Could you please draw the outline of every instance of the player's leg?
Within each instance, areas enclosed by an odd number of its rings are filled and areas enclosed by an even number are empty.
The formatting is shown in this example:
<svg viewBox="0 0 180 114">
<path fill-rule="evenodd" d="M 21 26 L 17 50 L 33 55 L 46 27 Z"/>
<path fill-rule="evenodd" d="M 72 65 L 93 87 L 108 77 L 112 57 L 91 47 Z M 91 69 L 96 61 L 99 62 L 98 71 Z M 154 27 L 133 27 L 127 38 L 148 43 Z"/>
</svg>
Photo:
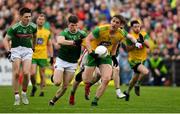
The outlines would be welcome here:
<svg viewBox="0 0 180 114">
<path fill-rule="evenodd" d="M 21 60 L 17 58 L 13 60 L 12 65 L 12 70 L 13 68 L 12 72 L 13 70 L 12 84 L 15 97 L 15 100 L 14 105 L 20 105 L 20 101 L 19 90 L 19 82 L 18 84 L 19 76 L 20 68 Z"/>
<path fill-rule="evenodd" d="M 72 89 L 70 94 L 69 103 L 70 105 L 74 105 L 75 103 L 75 93 L 80 83 L 80 81 L 78 81 L 74 80 L 72 85 Z"/>
<path fill-rule="evenodd" d="M 139 74 L 138 67 L 141 63 L 142 62 L 136 61 L 129 61 L 129 63 L 131 67 L 134 71 L 134 75 L 130 81 L 129 84 L 128 89 L 125 91 L 124 92 L 125 96 L 126 94 L 125 100 L 128 101 L 129 101 L 130 94 L 129 96 L 130 92 L 134 86 L 138 79 Z"/>
<path fill-rule="evenodd" d="M 27 88 L 29 83 L 29 78 L 31 66 L 31 61 L 32 63 L 31 59 L 26 59 L 22 61 L 23 76 L 22 91 L 22 95 L 21 93 L 22 97 L 22 102 L 25 104 L 29 104 L 29 100 L 28 100 L 26 92 L 27 92 Z"/>
<path fill-rule="evenodd" d="M 39 67 L 40 75 L 40 80 L 41 78 L 40 85 L 40 92 L 39 96 L 44 96 L 44 90 L 43 90 L 46 84 L 45 79 L 46 81 L 45 70 L 48 65 L 47 60 L 48 59 L 41 59 L 39 62 L 40 69 Z"/>
<path fill-rule="evenodd" d="M 80 68 L 82 69 L 77 69 L 78 72 L 75 76 L 75 80 L 73 81 L 72 88 L 69 100 L 69 104 L 72 105 L 76 104 L 75 103 L 75 94 L 78 87 L 82 80 L 82 74 L 84 70 L 84 68 Z"/>
<path fill-rule="evenodd" d="M 136 83 L 138 79 L 139 73 L 134 73 L 134 75 L 130 81 L 129 84 L 128 89 L 125 91 L 124 92 L 125 96 L 126 94 L 125 100 L 128 101 L 129 101 L 130 94 L 129 96 L 130 92 Z"/>
<path fill-rule="evenodd" d="M 40 85 L 40 92 L 39 96 L 44 96 L 44 88 L 46 84 L 45 79 L 46 81 L 45 74 L 45 67 L 40 67 L 39 71 L 40 69 L 40 80 L 41 78 Z"/>
<path fill-rule="evenodd" d="M 90 87 L 96 83 L 101 79 L 101 75 L 100 71 L 98 67 L 97 66 L 93 74 L 93 77 L 90 83 Z"/>
<path fill-rule="evenodd" d="M 50 102 L 50 105 L 54 105 L 54 104 L 57 100 L 63 96 L 66 91 L 69 84 L 72 80 L 74 75 L 74 72 L 65 71 L 64 74 L 63 79 L 63 83 L 61 87 L 57 90 L 56 94 Z"/>
<path fill-rule="evenodd" d="M 64 70 L 61 70 L 56 68 L 54 71 L 53 78 L 53 79 L 55 86 L 60 86 L 63 80 L 63 78 Z M 59 98 L 60 97 L 55 95 L 51 101 L 50 99 L 49 105 L 52 106 L 56 103 L 54 102 L 58 102 L 57 101 Z"/>
<path fill-rule="evenodd" d="M 84 69 L 83 77 L 82 77 L 85 84 L 85 99 L 88 100 L 89 100 L 90 84 L 90 83 L 93 78 L 93 72 L 95 71 L 95 67 L 94 66 L 90 67 L 89 66 L 85 66 L 85 71 Z"/>
<path fill-rule="evenodd" d="M 75 70 L 77 67 L 77 63 L 71 63 L 58 59 L 60 60 L 58 65 L 57 63 L 59 62 L 56 59 L 55 69 L 54 78 L 53 76 L 54 80 L 54 83 L 59 84 L 62 82 L 57 82 L 56 79 L 60 80 L 63 80 L 63 84 L 62 87 L 57 90 L 56 95 L 52 98 L 54 99 L 50 100 L 49 105 L 54 105 L 54 104 L 60 97 L 64 95 L 65 91 L 66 91 L 69 84 L 72 80 L 75 72 Z M 62 75 L 56 74 L 57 72 L 57 70 L 59 74 L 60 73 Z M 62 70 L 63 69 L 65 70 Z M 58 78 L 59 76 L 59 79 Z"/>
<path fill-rule="evenodd" d="M 21 56 L 23 56 L 22 59 L 22 64 L 23 78 L 22 88 L 22 92 L 21 97 L 22 95 L 22 100 L 23 104 L 29 104 L 29 100 L 28 100 L 26 92 L 27 92 L 27 88 L 29 83 L 29 78 L 31 71 L 32 60 L 32 56 L 33 52 L 31 48 L 28 48 L 22 47 L 23 51 L 21 51 Z"/>
<path fill-rule="evenodd" d="M 58 98 L 61 98 L 59 97 L 63 96 L 67 89 L 70 82 L 72 81 L 74 73 L 72 72 L 65 71 L 64 74 L 63 78 L 63 82 L 62 87 L 57 90 L 59 91 L 57 91 L 55 96 Z"/>
<path fill-rule="evenodd" d="M 140 96 L 140 86 L 142 82 L 143 77 L 146 75 L 148 75 L 149 71 L 143 64 L 140 64 L 137 69 L 140 73 L 136 83 L 135 86 L 135 94 L 138 96 Z"/>
<path fill-rule="evenodd" d="M 102 64 L 98 67 L 100 68 L 101 76 L 102 81 L 96 92 L 96 94 L 94 100 L 93 100 L 91 105 L 93 106 L 97 106 L 97 103 L 99 99 L 104 93 L 107 87 L 112 75 L 112 66 L 109 64 Z"/>
<path fill-rule="evenodd" d="M 34 96 L 37 89 L 36 84 L 36 73 L 37 63 L 35 59 L 32 59 L 31 72 L 30 81 L 31 79 L 32 88 L 30 96 Z"/>
<path fill-rule="evenodd" d="M 114 84 L 116 91 L 117 98 L 121 98 L 120 99 L 125 97 L 125 95 L 121 92 L 120 85 L 120 81 L 119 70 L 119 66 L 117 67 L 113 67 L 113 70 L 112 77 L 114 81 Z"/>
</svg>

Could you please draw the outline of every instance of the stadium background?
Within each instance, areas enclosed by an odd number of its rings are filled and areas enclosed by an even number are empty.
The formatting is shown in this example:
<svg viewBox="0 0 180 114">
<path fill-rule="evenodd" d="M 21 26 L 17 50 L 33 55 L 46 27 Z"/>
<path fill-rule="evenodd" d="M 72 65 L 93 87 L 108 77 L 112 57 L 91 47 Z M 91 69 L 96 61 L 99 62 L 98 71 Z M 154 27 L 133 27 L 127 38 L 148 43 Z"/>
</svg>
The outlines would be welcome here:
<svg viewBox="0 0 180 114">
<path fill-rule="evenodd" d="M 56 41 L 56 37 L 66 26 L 66 19 L 69 15 L 74 14 L 78 15 L 79 21 L 79 27 L 89 32 L 97 25 L 103 24 L 109 22 L 111 17 L 115 14 L 120 14 L 127 18 L 127 20 L 137 19 L 141 20 L 143 26 L 142 27 L 143 30 L 147 31 L 150 36 L 151 50 L 149 53 L 149 57 L 153 56 L 151 53 L 156 46 L 160 49 L 159 57 L 160 56 L 164 59 L 166 66 L 168 70 L 168 74 L 165 76 L 166 80 L 165 80 L 163 85 L 168 86 L 180 86 L 180 70 L 179 72 L 180 64 L 180 0 L 117 0 L 0 0 L 0 58 L 1 62 L 0 67 L 0 85 L 4 85 L 2 83 L 7 81 L 10 85 L 11 81 L 11 67 L 8 62 L 5 58 L 5 52 L 3 47 L 2 40 L 6 31 L 9 26 L 18 21 L 18 10 L 22 7 L 27 7 L 33 10 L 33 21 L 37 16 L 39 12 L 45 12 L 47 17 L 47 21 L 44 26 L 52 31 L 52 37 L 54 43 Z M 145 79 L 144 85 L 151 85 L 151 75 Z M 46 71 L 48 79 L 52 72 L 50 69 Z M 6 90 L 6 86 L 1 86 L 1 89 Z M 174 104 L 174 109 L 178 109 L 175 106 L 179 104 Z M 160 87 L 160 91 L 166 87 Z M 173 91 L 174 93 L 180 90 L 176 88 L 177 90 Z M 7 90 L 9 91 L 11 90 L 8 86 Z M 50 80 L 46 81 L 50 84 Z M 127 57 L 126 54 L 122 57 Z M 122 51 L 123 47 L 119 50 Z M 54 50 L 56 56 L 56 50 Z"/>
</svg>

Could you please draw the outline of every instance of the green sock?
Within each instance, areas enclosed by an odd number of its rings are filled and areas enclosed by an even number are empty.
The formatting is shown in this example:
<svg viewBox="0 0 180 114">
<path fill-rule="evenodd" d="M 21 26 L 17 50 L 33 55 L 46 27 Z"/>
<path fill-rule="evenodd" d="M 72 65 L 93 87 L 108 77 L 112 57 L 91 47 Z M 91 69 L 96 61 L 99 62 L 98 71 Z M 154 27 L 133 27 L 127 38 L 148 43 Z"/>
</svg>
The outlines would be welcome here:
<svg viewBox="0 0 180 114">
<path fill-rule="evenodd" d="M 95 97 L 93 101 L 94 102 L 98 102 L 99 98 L 97 97 Z"/>
<path fill-rule="evenodd" d="M 135 85 L 136 86 L 140 86 L 141 85 L 141 81 L 139 80 L 138 80 Z"/>
</svg>

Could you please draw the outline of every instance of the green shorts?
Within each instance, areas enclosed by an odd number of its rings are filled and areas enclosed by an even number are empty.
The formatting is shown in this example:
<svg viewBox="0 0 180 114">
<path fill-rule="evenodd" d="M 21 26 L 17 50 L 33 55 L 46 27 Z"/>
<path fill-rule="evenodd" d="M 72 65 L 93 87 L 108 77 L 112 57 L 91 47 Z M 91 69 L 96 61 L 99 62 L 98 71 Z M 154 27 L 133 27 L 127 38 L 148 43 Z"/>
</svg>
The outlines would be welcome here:
<svg viewBox="0 0 180 114">
<path fill-rule="evenodd" d="M 48 65 L 47 59 L 32 59 L 32 64 L 37 64 L 38 66 L 42 68 L 43 67 L 47 67 Z"/>
<path fill-rule="evenodd" d="M 134 71 L 136 73 L 141 73 L 138 71 L 138 67 L 140 64 L 144 64 L 145 62 L 146 61 L 138 60 L 130 60 L 129 62 L 130 66 Z"/>
<path fill-rule="evenodd" d="M 131 68 L 133 68 L 139 64 L 144 64 L 145 61 L 139 60 L 131 60 L 129 61 L 128 61 L 130 65 Z"/>
<path fill-rule="evenodd" d="M 91 57 L 88 53 L 87 58 L 85 65 L 88 66 L 98 66 L 102 64 L 108 64 L 112 65 L 112 60 L 110 55 L 106 56 L 108 57 L 102 58 L 98 58 L 98 60 L 95 60 L 92 56 Z"/>
</svg>

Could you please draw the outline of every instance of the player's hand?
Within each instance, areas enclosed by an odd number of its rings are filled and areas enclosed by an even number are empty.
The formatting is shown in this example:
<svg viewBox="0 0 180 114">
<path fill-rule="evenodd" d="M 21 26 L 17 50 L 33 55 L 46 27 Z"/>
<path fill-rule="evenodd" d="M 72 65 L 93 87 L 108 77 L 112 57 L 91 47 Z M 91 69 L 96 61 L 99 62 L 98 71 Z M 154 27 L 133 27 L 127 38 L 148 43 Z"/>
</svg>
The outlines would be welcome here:
<svg viewBox="0 0 180 114">
<path fill-rule="evenodd" d="M 140 43 L 144 43 L 144 39 L 142 34 L 140 32 L 139 37 L 137 41 Z"/>
<path fill-rule="evenodd" d="M 89 54 L 89 55 L 95 59 L 96 61 L 98 58 L 98 53 L 97 55 L 94 51 Z"/>
<path fill-rule="evenodd" d="M 118 66 L 118 62 L 115 55 L 111 57 L 113 62 L 113 66 L 117 67 Z"/>
<path fill-rule="evenodd" d="M 81 45 L 82 41 L 82 39 L 77 39 L 79 40 L 74 40 L 74 45 L 79 46 Z"/>
<path fill-rule="evenodd" d="M 142 44 L 138 42 L 136 42 L 135 45 L 135 47 L 139 48 L 139 49 L 143 48 Z"/>
<path fill-rule="evenodd" d="M 54 61 L 53 62 L 53 57 L 50 57 L 50 64 L 53 65 Z"/>
<path fill-rule="evenodd" d="M 9 50 L 7 53 L 6 51 L 6 55 L 5 53 L 6 58 L 10 60 L 11 58 L 11 52 Z"/>
</svg>

